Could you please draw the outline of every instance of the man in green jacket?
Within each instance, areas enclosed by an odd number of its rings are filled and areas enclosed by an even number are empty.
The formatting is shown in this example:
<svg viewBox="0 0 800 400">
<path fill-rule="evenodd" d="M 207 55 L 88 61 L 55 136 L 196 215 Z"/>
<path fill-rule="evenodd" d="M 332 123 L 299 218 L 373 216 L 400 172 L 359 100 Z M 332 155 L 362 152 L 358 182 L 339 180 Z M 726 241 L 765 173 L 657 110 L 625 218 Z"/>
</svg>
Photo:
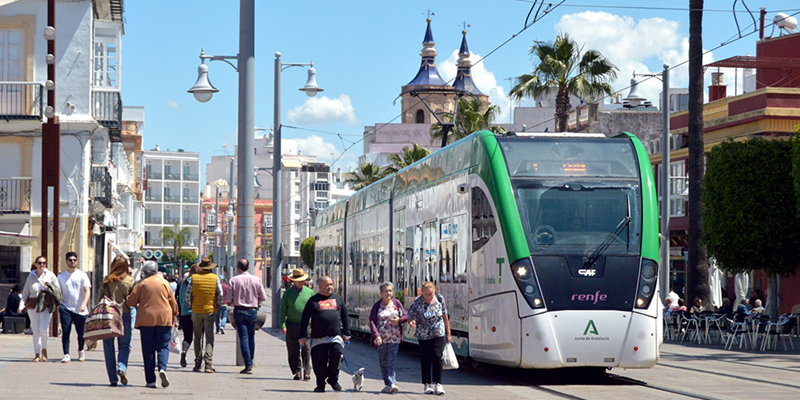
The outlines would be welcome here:
<svg viewBox="0 0 800 400">
<path fill-rule="evenodd" d="M 286 338 L 286 344 L 288 352 L 288 361 L 294 380 L 310 380 L 311 365 L 310 360 L 310 348 L 308 344 L 301 346 L 299 342 L 300 324 L 303 311 L 307 302 L 315 293 L 305 284 L 310 276 L 300 268 L 294 269 L 290 278 L 293 284 L 284 293 L 281 299 L 279 314 L 279 319 L 281 326 L 281 332 Z"/>
</svg>

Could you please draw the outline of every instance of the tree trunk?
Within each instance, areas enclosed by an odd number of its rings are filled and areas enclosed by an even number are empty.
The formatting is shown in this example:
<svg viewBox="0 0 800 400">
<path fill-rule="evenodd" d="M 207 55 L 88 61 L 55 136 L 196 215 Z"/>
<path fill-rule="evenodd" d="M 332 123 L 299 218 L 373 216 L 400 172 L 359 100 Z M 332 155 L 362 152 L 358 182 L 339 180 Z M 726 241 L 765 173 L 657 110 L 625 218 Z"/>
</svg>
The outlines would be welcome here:
<svg viewBox="0 0 800 400">
<path fill-rule="evenodd" d="M 567 125 L 569 113 L 569 97 L 568 92 L 566 87 L 559 88 L 559 90 L 556 99 L 556 108 L 557 128 L 557 132 L 568 132 Z"/>
<path fill-rule="evenodd" d="M 686 269 L 686 303 L 694 302 L 694 298 L 701 298 L 704 304 L 708 304 L 710 292 L 707 254 L 702 241 L 703 236 L 702 221 L 702 185 L 704 177 L 704 129 L 703 125 L 704 91 L 702 35 L 703 0 L 690 0 L 689 76 L 688 130 L 689 136 L 688 140 L 689 156 L 688 163 L 689 185 L 688 213 L 689 219 L 689 257 Z"/>
<path fill-rule="evenodd" d="M 780 315 L 779 312 L 779 299 L 778 274 L 769 274 L 768 277 L 768 286 L 766 296 L 765 313 L 770 316 L 776 318 Z"/>
</svg>

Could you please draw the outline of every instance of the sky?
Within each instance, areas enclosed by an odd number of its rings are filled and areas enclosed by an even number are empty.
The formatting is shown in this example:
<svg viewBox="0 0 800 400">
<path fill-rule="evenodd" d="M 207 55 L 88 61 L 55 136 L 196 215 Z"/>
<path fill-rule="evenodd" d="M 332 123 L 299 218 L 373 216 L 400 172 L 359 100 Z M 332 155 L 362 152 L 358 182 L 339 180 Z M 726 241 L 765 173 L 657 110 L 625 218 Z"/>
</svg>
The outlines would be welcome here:
<svg viewBox="0 0 800 400">
<path fill-rule="evenodd" d="M 527 51 L 534 41 L 551 41 L 564 31 L 587 49 L 598 50 L 620 69 L 612 86 L 626 98 L 632 75 L 660 72 L 664 63 L 675 67 L 688 59 L 688 1 L 568 0 L 523 30 L 533 0 L 349 1 L 256 1 L 255 95 L 256 128 L 272 127 L 273 105 L 274 53 L 281 52 L 284 63 L 314 63 L 319 86 L 326 90 L 311 99 L 299 90 L 308 77 L 305 68 L 288 68 L 282 74 L 282 106 L 283 138 L 298 139 L 298 149 L 343 170 L 356 166 L 364 147 L 360 141 L 365 125 L 400 121 L 400 87 L 411 81 L 419 68 L 422 43 L 429 11 L 440 73 L 446 81 L 455 77 L 457 54 L 465 23 L 468 43 L 475 61 L 487 56 L 472 69 L 476 85 L 502 110 L 497 122 L 510 122 L 510 79 L 529 72 L 534 66 Z M 234 0 L 138 0 L 125 2 L 125 29 L 121 49 L 121 85 L 124 105 L 145 106 L 144 147 L 200 152 L 203 171 L 213 155 L 232 154 L 237 139 L 238 75 L 232 67 L 220 61 L 207 61 L 210 82 L 219 90 L 208 103 L 198 103 L 187 90 L 195 83 L 201 47 L 207 55 L 236 55 L 239 41 L 239 2 Z M 739 55 L 754 54 L 758 35 L 745 5 L 757 16 L 759 7 L 767 7 L 767 37 L 775 12 L 798 14 L 800 6 L 795 0 L 706 0 L 704 18 L 704 63 Z M 651 78 L 640 84 L 639 93 L 657 105 L 662 82 Z M 670 87 L 687 87 L 688 71 L 685 64 L 670 71 Z M 729 94 L 734 94 L 732 71 L 724 71 Z M 741 92 L 741 74 L 735 90 Z"/>
</svg>

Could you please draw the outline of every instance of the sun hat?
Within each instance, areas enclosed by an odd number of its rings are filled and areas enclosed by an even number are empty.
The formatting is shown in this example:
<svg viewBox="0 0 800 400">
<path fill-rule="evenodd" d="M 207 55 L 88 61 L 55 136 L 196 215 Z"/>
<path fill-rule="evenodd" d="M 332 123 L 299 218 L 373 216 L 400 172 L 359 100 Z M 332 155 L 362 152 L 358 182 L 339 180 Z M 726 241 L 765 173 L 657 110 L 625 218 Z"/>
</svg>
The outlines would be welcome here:
<svg viewBox="0 0 800 400">
<path fill-rule="evenodd" d="M 212 262 L 210 258 L 206 257 L 203 257 L 200 263 L 199 265 L 198 263 L 198 268 L 202 270 L 211 270 L 216 267 L 218 266 Z"/>
<path fill-rule="evenodd" d="M 304 272 L 302 268 L 295 268 L 292 272 L 290 279 L 292 281 L 303 281 L 308 280 L 309 276 L 308 274 Z"/>
</svg>

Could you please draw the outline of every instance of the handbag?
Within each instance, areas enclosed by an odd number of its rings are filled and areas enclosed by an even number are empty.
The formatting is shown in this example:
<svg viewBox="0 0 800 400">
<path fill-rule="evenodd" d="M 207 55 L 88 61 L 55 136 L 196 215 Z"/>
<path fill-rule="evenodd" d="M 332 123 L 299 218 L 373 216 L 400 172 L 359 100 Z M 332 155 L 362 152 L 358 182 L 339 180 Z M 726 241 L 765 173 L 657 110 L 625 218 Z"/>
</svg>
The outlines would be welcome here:
<svg viewBox="0 0 800 400">
<path fill-rule="evenodd" d="M 103 340 L 124 336 L 124 328 L 122 320 L 122 310 L 120 305 L 111 298 L 104 296 L 93 308 L 86 320 L 84 338 L 94 340 Z"/>
<path fill-rule="evenodd" d="M 459 369 L 459 364 L 454 351 L 453 347 L 451 343 L 446 343 L 443 350 L 442 361 L 444 369 Z"/>
<path fill-rule="evenodd" d="M 179 330 L 175 327 L 173 327 L 171 331 L 171 339 L 169 345 L 169 350 L 174 353 L 179 354 L 181 353 L 181 348 L 180 343 L 181 341 L 179 335 Z"/>
<path fill-rule="evenodd" d="M 25 304 L 25 308 L 30 309 L 34 309 L 38 300 L 38 296 L 34 297 L 30 297 L 26 300 Z"/>
</svg>

